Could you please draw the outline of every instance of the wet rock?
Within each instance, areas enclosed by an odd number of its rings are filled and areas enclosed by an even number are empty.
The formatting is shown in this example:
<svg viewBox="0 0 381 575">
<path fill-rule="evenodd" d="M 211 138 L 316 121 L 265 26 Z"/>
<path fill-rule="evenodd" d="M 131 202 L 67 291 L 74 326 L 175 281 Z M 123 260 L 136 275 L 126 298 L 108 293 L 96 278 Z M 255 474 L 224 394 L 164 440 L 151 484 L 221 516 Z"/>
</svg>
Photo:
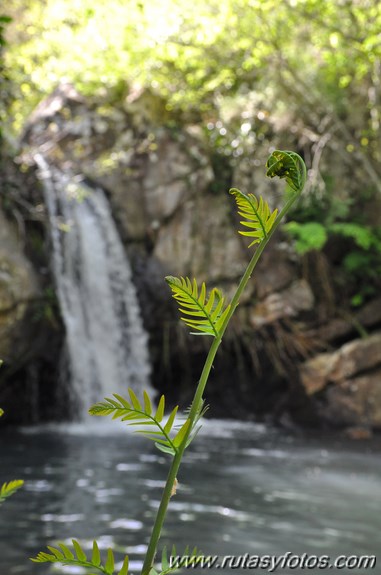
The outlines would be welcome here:
<svg viewBox="0 0 381 575">
<path fill-rule="evenodd" d="M 31 303 L 39 294 L 38 279 L 31 264 L 25 256 L 16 233 L 11 224 L 0 210 L 0 340 L 0 356 L 3 360 L 14 359 L 20 351 L 20 347 L 25 349 L 27 342 L 22 342 L 22 332 L 26 315 Z M 16 339 L 18 343 L 15 345 Z"/>
<path fill-rule="evenodd" d="M 259 327 L 273 322 L 286 317 L 296 317 L 302 312 L 310 311 L 314 305 L 314 297 L 311 289 L 308 283 L 304 279 L 294 281 L 287 289 L 269 295 L 261 302 L 254 306 L 250 315 L 250 321 L 253 327 Z"/>
<path fill-rule="evenodd" d="M 174 275 L 189 275 L 197 277 L 199 281 L 208 280 L 208 285 L 212 281 L 233 280 L 240 276 L 245 268 L 248 258 L 238 236 L 230 224 L 228 206 L 224 197 L 220 196 L 205 196 L 198 193 L 193 199 L 188 201 L 170 222 L 159 230 L 153 253 L 158 260 L 166 264 Z"/>
<path fill-rule="evenodd" d="M 375 298 L 364 305 L 361 309 L 350 315 L 343 317 L 335 318 L 320 326 L 314 330 L 314 335 L 323 341 L 332 342 L 358 334 L 359 325 L 365 328 L 371 328 L 380 324 L 381 324 L 381 298 Z"/>
<path fill-rule="evenodd" d="M 366 425 L 376 429 L 381 429 L 381 368 L 375 372 L 351 379 L 342 381 L 337 385 L 328 389 L 326 396 L 326 405 L 321 413 L 325 420 L 337 426 L 354 425 Z"/>
<path fill-rule="evenodd" d="M 300 377 L 307 394 L 312 396 L 320 392 L 321 403 L 319 408 L 323 418 L 335 425 L 356 425 L 367 424 L 377 428 L 381 428 L 381 333 L 379 332 L 365 338 L 358 339 L 344 345 L 335 352 L 320 354 L 305 362 L 300 368 Z"/>
<path fill-rule="evenodd" d="M 366 440 L 371 439 L 373 435 L 372 430 L 365 426 L 352 426 L 354 427 L 349 427 L 345 430 L 344 434 L 351 439 L 358 440 Z"/>
<path fill-rule="evenodd" d="M 322 389 L 330 383 L 339 383 L 364 371 L 369 371 L 376 367 L 381 366 L 381 333 L 376 333 L 368 337 L 355 340 L 344 345 L 336 352 L 319 354 L 303 364 L 300 369 L 301 377 L 302 382 L 308 394 L 313 394 Z"/>
<path fill-rule="evenodd" d="M 275 241 L 269 244 L 257 266 L 253 279 L 255 284 L 256 297 L 260 300 L 275 292 L 280 292 L 289 286 L 295 279 L 298 274 L 297 266 L 295 263 L 295 256 L 290 250 L 287 244 L 281 241 Z"/>
</svg>

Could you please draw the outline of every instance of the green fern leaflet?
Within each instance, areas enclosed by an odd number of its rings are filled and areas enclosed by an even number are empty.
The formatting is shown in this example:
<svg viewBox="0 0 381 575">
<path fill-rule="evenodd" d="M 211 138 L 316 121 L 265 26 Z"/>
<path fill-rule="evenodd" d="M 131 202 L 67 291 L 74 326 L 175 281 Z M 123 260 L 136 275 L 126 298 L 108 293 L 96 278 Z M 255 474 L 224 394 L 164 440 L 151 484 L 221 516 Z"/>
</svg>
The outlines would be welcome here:
<svg viewBox="0 0 381 575">
<path fill-rule="evenodd" d="M 162 553 L 161 562 L 161 571 L 159 572 L 153 568 L 152 568 L 149 575 L 167 575 L 174 572 L 178 571 L 182 567 L 188 568 L 197 566 L 202 560 L 204 556 L 200 556 L 198 551 L 196 547 L 191 550 L 188 545 L 181 555 L 178 554 L 174 545 L 173 546 L 170 555 L 171 559 L 177 559 L 172 566 L 169 559 L 166 547 L 165 546 Z"/>
<path fill-rule="evenodd" d="M 275 150 L 268 159 L 266 164 L 267 170 L 266 176 L 272 178 L 277 176 L 282 179 L 285 179 L 290 188 L 296 192 L 301 192 L 306 180 L 306 170 L 305 165 L 301 157 L 296 152 Z"/>
<path fill-rule="evenodd" d="M 104 402 L 97 403 L 90 408 L 89 413 L 95 416 L 105 416 L 112 415 L 112 419 L 120 419 L 131 426 L 139 426 L 143 428 L 135 431 L 154 441 L 157 448 L 166 453 L 173 455 L 177 453 L 178 449 L 187 433 L 191 421 L 188 419 L 181 425 L 180 429 L 176 429 L 175 420 L 178 409 L 178 405 L 173 409 L 164 423 L 165 397 L 161 396 L 156 412 L 148 395 L 144 390 L 144 399 L 143 404 L 139 401 L 132 389 L 129 389 L 129 402 L 118 394 L 114 394 L 114 398 L 105 398 Z M 195 435 L 190 434 L 187 440 L 187 447 Z M 177 432 L 173 435 L 174 429 Z"/>
<path fill-rule="evenodd" d="M 199 291 L 196 280 L 191 281 L 188 277 L 184 278 L 183 277 L 177 278 L 170 275 L 165 278 L 171 289 L 173 298 L 180 304 L 179 310 L 184 316 L 180 318 L 188 326 L 198 332 L 190 332 L 194 335 L 209 335 L 217 338 L 230 309 L 230 305 L 224 308 L 225 299 L 219 289 L 213 287 L 207 299 L 205 282 L 203 282 Z"/>
<path fill-rule="evenodd" d="M 34 558 L 30 560 L 37 563 L 58 563 L 67 566 L 76 566 L 97 571 L 106 575 L 128 575 L 128 567 L 129 561 L 126 555 L 121 569 L 115 572 L 115 561 L 113 551 L 109 548 L 107 551 L 107 557 L 106 562 L 102 565 L 101 557 L 98 545 L 95 540 L 93 543 L 92 557 L 88 558 L 85 552 L 77 541 L 73 539 L 72 541 L 74 549 L 74 554 L 64 543 L 59 543 L 59 549 L 48 546 L 50 553 L 41 552 Z"/>
<path fill-rule="evenodd" d="M 253 237 L 254 239 L 248 247 L 260 242 L 267 237 L 274 224 L 278 213 L 276 208 L 272 213 L 267 202 L 265 202 L 261 196 L 259 202 L 253 194 L 244 194 L 239 190 L 235 188 L 230 189 L 230 193 L 234 196 L 237 203 L 239 215 L 245 218 L 247 220 L 239 222 L 244 226 L 251 229 L 250 231 L 239 231 L 240 234 L 244 236 Z"/>
<path fill-rule="evenodd" d="M 13 480 L 7 483 L 4 483 L 0 489 L 0 505 L 9 497 L 12 495 L 19 489 L 23 486 L 24 482 L 23 480 Z"/>
</svg>

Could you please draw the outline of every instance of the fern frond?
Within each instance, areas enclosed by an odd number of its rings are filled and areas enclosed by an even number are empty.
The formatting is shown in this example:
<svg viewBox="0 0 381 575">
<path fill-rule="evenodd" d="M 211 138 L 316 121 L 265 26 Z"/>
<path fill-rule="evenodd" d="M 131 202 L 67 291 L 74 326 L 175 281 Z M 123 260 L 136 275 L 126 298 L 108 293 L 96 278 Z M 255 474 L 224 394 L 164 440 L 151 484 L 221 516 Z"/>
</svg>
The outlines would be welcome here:
<svg viewBox="0 0 381 575">
<path fill-rule="evenodd" d="M 85 551 L 84 551 L 77 540 L 72 540 L 74 550 L 74 554 L 64 543 L 58 543 L 60 549 L 48 546 L 49 553 L 41 552 L 35 557 L 30 560 L 36 563 L 59 563 L 66 566 L 78 566 L 93 570 L 95 569 L 105 575 L 114 575 L 115 569 L 115 562 L 113 552 L 110 548 L 107 551 L 106 563 L 102 565 L 100 551 L 97 543 L 94 539 L 92 554 L 91 558 L 87 558 Z M 128 575 L 128 558 L 126 555 L 122 567 L 116 575 Z"/>
<path fill-rule="evenodd" d="M 9 497 L 12 495 L 19 489 L 23 486 L 24 482 L 23 480 L 13 480 L 11 481 L 3 484 L 0 490 L 0 505 Z"/>
<path fill-rule="evenodd" d="M 191 550 L 188 545 L 180 556 L 177 552 L 175 545 L 173 545 L 170 554 L 171 559 L 173 564 L 171 566 L 171 562 L 168 558 L 168 552 L 165 546 L 162 552 L 161 563 L 161 571 L 156 575 L 167 575 L 176 571 L 183 567 L 187 568 L 196 566 L 202 561 L 203 557 L 200 553 L 196 546 Z"/>
<path fill-rule="evenodd" d="M 296 192 L 301 192 L 304 186 L 306 179 L 306 167 L 301 157 L 296 152 L 288 151 L 274 150 L 266 162 L 267 171 L 266 175 L 271 178 L 276 177 L 276 176 L 282 179 L 285 179 L 290 188 Z"/>
<path fill-rule="evenodd" d="M 195 438 L 199 432 L 202 427 L 201 423 L 198 425 L 199 420 L 203 417 L 210 407 L 202 400 L 200 407 L 196 416 L 193 423 L 192 429 L 189 435 L 186 444 L 187 448 Z M 187 407 L 183 413 L 185 417 L 189 416 L 191 410 L 191 406 Z"/>
<path fill-rule="evenodd" d="M 118 394 L 114 394 L 114 398 L 105 398 L 105 400 L 92 406 L 89 411 L 90 414 L 96 416 L 103 416 L 112 415 L 112 419 L 120 419 L 128 425 L 141 427 L 143 428 L 135 431 L 154 441 L 157 448 L 162 451 L 172 455 L 176 454 L 188 429 L 189 424 L 189 420 L 185 421 L 174 435 L 173 432 L 176 429 L 175 422 L 178 406 L 173 409 L 165 422 L 163 422 L 165 406 L 165 397 L 162 395 L 155 412 L 148 394 L 144 391 L 144 399 L 143 404 L 139 400 L 131 388 L 129 391 L 129 402 Z"/>
<path fill-rule="evenodd" d="M 229 191 L 235 198 L 237 205 L 239 215 L 247 219 L 239 222 L 244 226 L 251 229 L 248 231 L 239 231 L 240 234 L 246 236 L 253 237 L 254 239 L 248 247 L 260 242 L 267 237 L 274 223 L 278 213 L 276 208 L 272 213 L 268 204 L 261 196 L 259 200 L 252 194 L 243 194 L 240 190 L 233 188 Z"/>
<path fill-rule="evenodd" d="M 217 338 L 230 308 L 229 304 L 224 310 L 225 299 L 219 289 L 213 288 L 210 293 L 208 299 L 206 293 L 206 286 L 203 281 L 200 290 L 195 279 L 192 282 L 189 278 L 166 276 L 166 280 L 172 291 L 172 296 L 179 304 L 179 311 L 186 317 L 180 317 L 185 324 L 201 333 L 190 332 L 195 335 L 210 335 Z"/>
</svg>

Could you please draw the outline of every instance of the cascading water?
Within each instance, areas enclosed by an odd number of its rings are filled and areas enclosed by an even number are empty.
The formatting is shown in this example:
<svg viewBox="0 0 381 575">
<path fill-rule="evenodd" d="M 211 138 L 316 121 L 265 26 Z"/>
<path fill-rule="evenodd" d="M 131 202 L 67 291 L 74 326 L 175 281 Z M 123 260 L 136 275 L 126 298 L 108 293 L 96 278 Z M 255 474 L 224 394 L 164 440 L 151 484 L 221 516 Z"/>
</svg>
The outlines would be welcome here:
<svg viewBox="0 0 381 575">
<path fill-rule="evenodd" d="M 128 386 L 138 392 L 143 386 L 147 390 L 150 371 L 146 332 L 143 328 L 135 289 L 132 280 L 131 268 L 110 212 L 109 204 L 102 189 L 87 186 L 82 176 L 76 176 L 49 165 L 39 154 L 35 159 L 40 171 L 50 223 L 55 282 L 66 332 L 70 370 L 73 405 L 78 406 L 78 417 L 81 421 L 87 418 L 87 410 L 92 404 L 116 393 L 126 396 Z"/>
</svg>

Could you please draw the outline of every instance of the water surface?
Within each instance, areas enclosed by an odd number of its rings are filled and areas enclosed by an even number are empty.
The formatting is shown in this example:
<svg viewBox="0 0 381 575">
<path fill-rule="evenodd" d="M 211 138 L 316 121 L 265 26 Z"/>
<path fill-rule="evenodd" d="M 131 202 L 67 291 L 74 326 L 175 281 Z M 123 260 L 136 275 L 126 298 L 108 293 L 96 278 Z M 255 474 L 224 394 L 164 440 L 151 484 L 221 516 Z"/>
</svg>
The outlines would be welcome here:
<svg viewBox="0 0 381 575">
<path fill-rule="evenodd" d="M 332 439 L 288 437 L 264 426 L 221 421 L 208 421 L 186 455 L 179 477 L 180 487 L 171 504 L 162 542 L 182 549 L 186 544 L 197 545 L 205 554 L 232 555 L 281 555 L 287 552 L 315 555 L 380 555 L 381 507 L 381 466 L 378 443 L 345 443 Z M 93 538 L 97 538 L 102 548 L 113 547 L 119 561 L 126 552 L 131 556 L 132 571 L 138 573 L 168 467 L 168 458 L 156 450 L 151 442 L 132 435 L 117 423 L 111 427 L 98 424 L 94 427 L 68 426 L 2 432 L 0 439 L 1 464 L 0 481 L 24 477 L 26 486 L 5 503 L 0 510 L 0 575 L 24 575 L 80 574 L 79 570 L 31 563 L 28 558 L 58 541 L 70 542 L 70 538 L 77 538 L 84 547 L 90 549 Z M 375 570 L 329 569 L 330 573 L 350 574 L 380 572 L 381 554 Z M 305 570 L 286 569 L 276 572 L 288 575 L 298 572 L 323 573 L 318 568 Z M 249 572 L 264 573 L 269 571 L 237 568 L 229 570 L 242 575 Z"/>
</svg>

